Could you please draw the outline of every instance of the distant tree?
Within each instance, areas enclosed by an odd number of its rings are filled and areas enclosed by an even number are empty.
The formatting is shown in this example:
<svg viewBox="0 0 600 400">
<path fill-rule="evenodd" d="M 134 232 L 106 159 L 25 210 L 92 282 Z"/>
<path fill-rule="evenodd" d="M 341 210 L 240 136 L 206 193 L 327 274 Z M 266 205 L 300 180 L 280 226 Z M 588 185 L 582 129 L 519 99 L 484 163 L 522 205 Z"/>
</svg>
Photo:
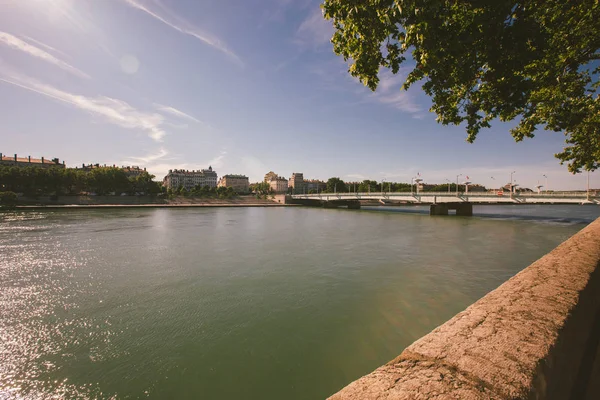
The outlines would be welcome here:
<svg viewBox="0 0 600 400">
<path fill-rule="evenodd" d="M 594 170 L 600 166 L 600 66 L 600 2 L 596 0 L 569 1 L 565 0 L 437 0 L 425 1 L 403 0 L 324 0 L 324 18 L 331 19 L 336 30 L 332 39 L 334 52 L 350 62 L 349 73 L 374 91 L 380 83 L 380 74 L 387 68 L 394 74 L 408 70 L 403 89 L 423 80 L 422 88 L 432 99 L 431 111 L 437 113 L 437 121 L 445 125 L 466 123 L 467 142 L 473 142 L 481 129 L 490 127 L 493 120 L 518 122 L 510 131 L 516 142 L 532 136 L 538 128 L 565 133 L 567 146 L 555 156 L 563 163 L 567 162 L 569 171 Z"/>
<path fill-rule="evenodd" d="M 329 178 L 326 184 L 326 191 L 329 193 L 339 192 L 344 193 L 342 192 L 347 192 L 347 190 L 345 182 L 343 181 L 338 177 L 331 177 L 333 178 Z"/>
<path fill-rule="evenodd" d="M 11 191 L 2 191 L 4 192 L 0 192 L 0 206 L 9 208 L 12 207 L 17 204 L 17 200 L 18 200 L 17 194 Z"/>
</svg>

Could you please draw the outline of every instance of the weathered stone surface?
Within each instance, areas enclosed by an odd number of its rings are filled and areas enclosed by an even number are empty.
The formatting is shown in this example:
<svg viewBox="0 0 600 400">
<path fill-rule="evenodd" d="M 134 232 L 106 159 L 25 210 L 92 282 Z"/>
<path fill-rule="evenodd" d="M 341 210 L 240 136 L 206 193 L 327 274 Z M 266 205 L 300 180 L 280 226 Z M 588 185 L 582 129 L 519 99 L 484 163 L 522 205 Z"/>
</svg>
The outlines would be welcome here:
<svg viewBox="0 0 600 400">
<path fill-rule="evenodd" d="M 600 315 L 600 218 L 571 238 L 465 310 L 427 335 L 410 345 L 399 357 L 349 385 L 329 399 L 335 400 L 358 399 L 534 399 L 569 398 L 575 393 L 586 394 L 586 387 L 595 380 L 591 377 L 598 368 L 598 359 L 594 368 L 594 357 L 584 357 L 590 352 L 596 355 L 598 341 L 590 335 L 598 324 L 595 316 Z"/>
</svg>

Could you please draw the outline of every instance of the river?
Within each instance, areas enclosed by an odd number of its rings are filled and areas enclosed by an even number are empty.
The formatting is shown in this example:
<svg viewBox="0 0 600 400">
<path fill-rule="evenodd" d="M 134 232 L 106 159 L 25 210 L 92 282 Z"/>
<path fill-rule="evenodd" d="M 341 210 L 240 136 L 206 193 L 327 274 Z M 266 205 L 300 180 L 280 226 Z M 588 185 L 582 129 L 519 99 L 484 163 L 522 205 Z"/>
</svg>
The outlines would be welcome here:
<svg viewBox="0 0 600 400">
<path fill-rule="evenodd" d="M 430 331 L 540 257 L 600 215 L 600 206 L 475 206 L 475 217 L 429 217 L 424 207 L 367 208 L 359 211 L 300 208 L 220 208 L 83 210 L 11 212 L 0 213 L 0 398 L 50 399 L 54 398 L 321 399 L 398 355 L 411 342 Z"/>
</svg>

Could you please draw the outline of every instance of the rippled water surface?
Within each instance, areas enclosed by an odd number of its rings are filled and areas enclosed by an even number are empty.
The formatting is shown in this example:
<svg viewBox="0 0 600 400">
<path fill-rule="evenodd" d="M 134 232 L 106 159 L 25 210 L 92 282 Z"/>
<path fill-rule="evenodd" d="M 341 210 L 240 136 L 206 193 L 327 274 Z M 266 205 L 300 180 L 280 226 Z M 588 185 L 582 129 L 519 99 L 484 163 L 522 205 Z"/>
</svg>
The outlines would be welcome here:
<svg viewBox="0 0 600 400">
<path fill-rule="evenodd" d="M 429 217 L 423 207 L 385 207 L 358 211 L 286 208 L 87 210 L 0 213 L 0 398 L 48 399 L 55 398 L 321 399 L 399 354 L 403 348 L 475 301 L 600 215 L 600 207 L 589 206 L 475 206 L 475 217 Z"/>
</svg>

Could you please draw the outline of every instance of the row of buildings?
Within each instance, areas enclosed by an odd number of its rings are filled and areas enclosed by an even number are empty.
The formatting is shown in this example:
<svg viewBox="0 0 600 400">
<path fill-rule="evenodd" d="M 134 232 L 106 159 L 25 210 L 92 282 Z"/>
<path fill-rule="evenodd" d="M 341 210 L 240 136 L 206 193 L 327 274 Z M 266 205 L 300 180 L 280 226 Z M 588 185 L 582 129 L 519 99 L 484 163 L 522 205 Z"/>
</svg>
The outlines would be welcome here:
<svg viewBox="0 0 600 400">
<path fill-rule="evenodd" d="M 247 176 L 236 174 L 223 175 L 219 180 L 217 174 L 210 165 L 208 169 L 194 170 L 181 170 L 183 169 L 170 170 L 163 180 L 163 185 L 168 189 L 174 190 L 181 187 L 188 191 L 198 187 L 207 187 L 211 188 L 218 187 L 224 187 L 231 188 L 238 193 L 249 193 L 249 180 Z"/>
<path fill-rule="evenodd" d="M 20 167 L 25 167 L 32 166 L 44 168 L 56 167 L 59 168 L 66 168 L 65 162 L 63 160 L 62 164 L 58 158 L 47 159 L 42 156 L 41 158 L 33 158 L 30 156 L 24 157 L 20 157 L 16 154 L 13 156 L 7 156 L 1 153 L 0 154 L 0 165 Z"/>
<path fill-rule="evenodd" d="M 198 186 L 217 187 L 230 187 L 238 193 L 249 193 L 249 181 L 247 176 L 234 174 L 225 175 L 219 180 L 216 172 L 210 165 L 208 169 L 194 170 L 170 170 L 163 180 L 163 185 L 168 189 L 176 189 L 180 187 L 190 190 Z M 16 154 L 9 156 L 0 153 L 0 166 L 23 167 L 56 168 L 67 168 L 64 161 L 60 162 L 59 158 L 48 159 L 44 157 L 37 158 L 29 156 L 24 157 L 20 157 Z M 134 178 L 146 172 L 146 168 L 141 168 L 138 166 L 122 166 L 118 168 L 123 170 L 128 178 Z M 110 167 L 117 168 L 116 165 L 97 164 L 84 164 L 74 167 L 74 169 L 86 172 L 90 172 L 96 169 Z"/>
<path fill-rule="evenodd" d="M 303 174 L 304 173 L 293 173 L 289 179 L 278 175 L 275 172 L 271 171 L 264 176 L 264 182 L 269 183 L 271 190 L 275 193 L 301 193 L 320 192 L 326 189 L 326 182 L 318 180 L 305 180 Z"/>
</svg>

